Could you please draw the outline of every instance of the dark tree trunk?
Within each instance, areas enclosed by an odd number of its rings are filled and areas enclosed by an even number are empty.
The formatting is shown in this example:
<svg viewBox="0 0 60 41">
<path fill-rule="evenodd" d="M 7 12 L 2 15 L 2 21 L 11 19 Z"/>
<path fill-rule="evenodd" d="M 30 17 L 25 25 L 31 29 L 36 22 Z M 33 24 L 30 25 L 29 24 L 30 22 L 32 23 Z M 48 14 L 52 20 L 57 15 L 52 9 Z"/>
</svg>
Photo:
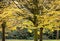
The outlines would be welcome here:
<svg viewBox="0 0 60 41">
<path fill-rule="evenodd" d="M 5 41 L 5 28 L 2 28 L 2 41 Z"/>
<path fill-rule="evenodd" d="M 43 33 L 43 28 L 40 28 L 40 41 L 42 41 L 43 37 L 42 39 Z"/>
<path fill-rule="evenodd" d="M 2 26 L 2 41 L 5 41 L 5 32 L 6 22 L 3 21 Z"/>
</svg>

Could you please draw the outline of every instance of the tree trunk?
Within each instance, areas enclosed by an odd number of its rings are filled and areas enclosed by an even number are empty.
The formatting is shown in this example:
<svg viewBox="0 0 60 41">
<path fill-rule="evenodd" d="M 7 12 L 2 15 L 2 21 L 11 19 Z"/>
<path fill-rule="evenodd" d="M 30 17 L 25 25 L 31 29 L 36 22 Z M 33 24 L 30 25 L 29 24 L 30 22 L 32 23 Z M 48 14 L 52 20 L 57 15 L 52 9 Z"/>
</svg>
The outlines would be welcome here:
<svg viewBox="0 0 60 41">
<path fill-rule="evenodd" d="M 5 41 L 5 32 L 6 22 L 3 22 L 2 25 L 2 41 Z"/>
<path fill-rule="evenodd" d="M 5 28 L 2 28 L 2 41 L 5 41 Z"/>
<path fill-rule="evenodd" d="M 38 41 L 38 38 L 37 29 L 34 29 L 34 41 Z"/>
<path fill-rule="evenodd" d="M 59 30 L 57 30 L 56 39 L 59 39 Z"/>
<path fill-rule="evenodd" d="M 40 41 L 42 41 L 43 32 L 43 28 L 40 28 Z"/>
</svg>

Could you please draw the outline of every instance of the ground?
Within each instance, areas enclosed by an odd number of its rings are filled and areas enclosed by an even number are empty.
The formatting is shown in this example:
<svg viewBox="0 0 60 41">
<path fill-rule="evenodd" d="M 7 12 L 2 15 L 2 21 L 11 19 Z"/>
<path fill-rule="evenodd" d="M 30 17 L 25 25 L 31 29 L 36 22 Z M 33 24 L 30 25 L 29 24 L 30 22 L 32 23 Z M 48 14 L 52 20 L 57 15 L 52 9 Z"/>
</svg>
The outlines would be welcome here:
<svg viewBox="0 0 60 41">
<path fill-rule="evenodd" d="M 10 40 L 5 40 L 8 41 L 34 41 L 32 40 L 12 40 L 8 39 Z M 60 40 L 42 40 L 45 41 L 60 41 Z M 1 40 L 0 39 L 0 41 L 1 41 Z"/>
</svg>

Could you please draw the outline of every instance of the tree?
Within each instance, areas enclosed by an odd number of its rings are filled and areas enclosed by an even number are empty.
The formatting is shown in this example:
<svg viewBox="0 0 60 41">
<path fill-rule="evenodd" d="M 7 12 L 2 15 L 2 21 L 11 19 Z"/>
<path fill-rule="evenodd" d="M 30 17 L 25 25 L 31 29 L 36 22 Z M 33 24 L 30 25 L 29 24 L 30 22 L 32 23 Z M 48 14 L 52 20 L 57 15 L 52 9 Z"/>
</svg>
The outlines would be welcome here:
<svg viewBox="0 0 60 41">
<path fill-rule="evenodd" d="M 30 0 L 25 0 L 25 1 L 21 0 L 18 3 L 17 1 L 13 1 L 17 6 L 20 9 L 21 7 L 18 6 L 21 6 L 22 5 L 22 7 L 28 10 L 33 14 L 33 21 L 31 17 L 29 17 L 29 20 L 34 24 L 35 27 L 38 27 L 38 21 L 37 21 L 38 19 L 37 19 L 37 16 L 41 14 L 41 16 L 44 16 L 44 17 L 41 18 L 44 20 L 42 22 L 44 23 L 42 25 L 40 25 L 40 28 L 42 26 L 42 27 L 45 27 L 45 26 L 50 24 L 51 27 L 50 28 L 53 26 L 50 23 L 51 23 L 51 19 L 50 18 L 51 18 L 51 16 L 53 16 L 54 14 L 50 14 L 49 12 L 52 12 L 58 8 L 54 9 L 56 5 L 54 5 L 56 1 L 54 2 L 54 0 L 52 1 L 51 0 L 48 1 L 48 0 L 43 1 L 43 0 L 41 1 L 41 0 L 38 1 L 38 0 L 32 0 L 30 1 Z M 36 37 L 37 37 L 37 30 L 35 30 L 35 38 L 36 40 L 35 41 L 37 41 L 37 38 Z M 48 19 L 46 21 L 44 21 L 46 18 L 44 18 L 46 15 Z M 52 23 L 54 18 L 52 17 L 53 19 L 52 19 Z M 45 5 L 47 3 L 46 7 Z M 44 13 L 47 13 L 47 14 L 44 14 Z M 38 4 L 40 2 L 40 4 Z M 50 5 L 49 7 L 48 5 Z M 47 15 L 49 15 L 48 17 Z M 42 41 L 41 39 L 40 41 Z M 19 4 L 20 3 L 20 5 Z M 50 3 L 48 4 L 48 3 Z M 46 22 L 48 22 L 46 23 Z M 41 30 L 41 31 L 43 31 Z M 22 3 L 22 4 L 21 4 Z M 53 5 L 53 6 L 52 6 Z M 43 14 L 42 14 L 43 13 Z M 56 17 L 55 17 L 56 18 Z M 40 22 L 41 22 L 41 21 Z M 41 24 L 41 23 L 40 24 Z M 42 37 L 41 37 L 42 38 Z"/>
<path fill-rule="evenodd" d="M 9 19 L 9 18 L 12 19 L 13 18 L 15 20 L 16 19 L 18 21 L 19 20 L 19 22 L 17 24 L 15 23 L 16 24 L 9 27 L 14 27 L 14 26 L 22 26 L 23 28 L 26 28 L 27 27 L 28 29 L 34 29 L 34 32 L 35 34 L 34 34 L 34 37 L 35 38 L 34 41 L 37 41 L 38 39 L 37 31 L 39 29 L 41 30 L 41 33 L 40 33 L 40 38 L 42 38 L 42 31 L 43 31 L 43 28 L 47 28 L 52 30 L 53 27 L 57 27 L 59 25 L 59 22 L 55 21 L 58 20 L 60 18 L 58 17 L 60 14 L 59 14 L 59 1 L 56 0 L 55 1 L 53 0 L 51 1 L 51 0 L 48 1 L 48 0 L 25 0 L 23 1 L 23 0 L 12 0 L 12 4 L 11 5 L 12 7 L 15 7 L 16 5 L 17 9 L 14 8 L 9 9 L 10 7 L 7 8 L 9 10 L 7 14 L 6 13 L 3 13 L 7 15 L 4 15 L 4 17 L 6 17 L 6 19 Z M 13 11 L 15 12 L 14 14 L 11 13 Z M 12 21 L 13 23 L 12 24 L 14 24 L 14 22 Z M 42 39 L 39 40 L 42 41 Z M 15 15 L 14 17 L 13 15 Z M 58 25 L 56 23 L 58 23 Z M 6 10 L 6 7 L 5 10 Z M 4 11 L 7 12 L 7 11 Z M 56 1 L 58 1 L 56 2 Z M 14 6 L 13 5 L 14 4 Z M 49 6 L 49 5 L 51 5 Z M 15 13 L 17 13 L 15 14 Z M 18 15 L 16 16 L 16 15 Z M 58 3 L 57 2 L 58 2 Z M 12 15 L 12 16 L 11 15 Z M 2 16 L 1 16 L 2 17 Z M 6 16 L 7 16 L 7 17 Z M 8 24 L 8 23 L 7 24 Z M 42 29 L 41 29 L 42 28 Z"/>
<path fill-rule="evenodd" d="M 6 23 L 7 22 L 3 21 L 2 26 L 2 33 L 3 31 L 2 36 L 2 41 L 5 41 L 5 31 Z"/>
<path fill-rule="evenodd" d="M 5 41 L 5 30 L 8 27 L 8 28 L 15 25 L 12 25 L 13 23 L 12 22 L 13 22 L 12 19 L 14 19 L 14 17 L 10 15 L 12 14 L 12 10 L 14 11 L 14 8 L 11 8 L 12 7 L 7 5 L 7 7 L 4 2 L 1 2 L 1 6 L 2 8 L 0 9 L 1 10 L 1 13 L 0 13 L 0 22 L 2 23 L 0 24 L 2 28 L 2 41 Z M 11 22 L 10 25 L 9 22 Z M 12 17 L 12 19 L 10 19 Z M 10 20 L 12 20 L 10 21 Z M 16 22 L 14 21 L 14 22 Z M 11 8 L 11 9 L 10 8 Z M 10 16 L 11 16 L 11 17 Z M 9 19 L 10 19 L 10 20 Z M 12 23 L 12 24 L 11 23 Z"/>
</svg>

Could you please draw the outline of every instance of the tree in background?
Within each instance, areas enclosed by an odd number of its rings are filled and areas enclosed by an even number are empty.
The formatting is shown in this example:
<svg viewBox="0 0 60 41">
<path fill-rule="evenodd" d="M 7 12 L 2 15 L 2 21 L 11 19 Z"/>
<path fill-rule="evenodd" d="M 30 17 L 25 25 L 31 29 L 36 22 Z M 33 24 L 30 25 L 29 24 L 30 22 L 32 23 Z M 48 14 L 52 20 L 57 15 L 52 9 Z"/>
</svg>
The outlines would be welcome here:
<svg viewBox="0 0 60 41">
<path fill-rule="evenodd" d="M 5 41 L 5 31 L 6 23 L 7 22 L 3 21 L 2 26 L 2 41 Z"/>
</svg>

